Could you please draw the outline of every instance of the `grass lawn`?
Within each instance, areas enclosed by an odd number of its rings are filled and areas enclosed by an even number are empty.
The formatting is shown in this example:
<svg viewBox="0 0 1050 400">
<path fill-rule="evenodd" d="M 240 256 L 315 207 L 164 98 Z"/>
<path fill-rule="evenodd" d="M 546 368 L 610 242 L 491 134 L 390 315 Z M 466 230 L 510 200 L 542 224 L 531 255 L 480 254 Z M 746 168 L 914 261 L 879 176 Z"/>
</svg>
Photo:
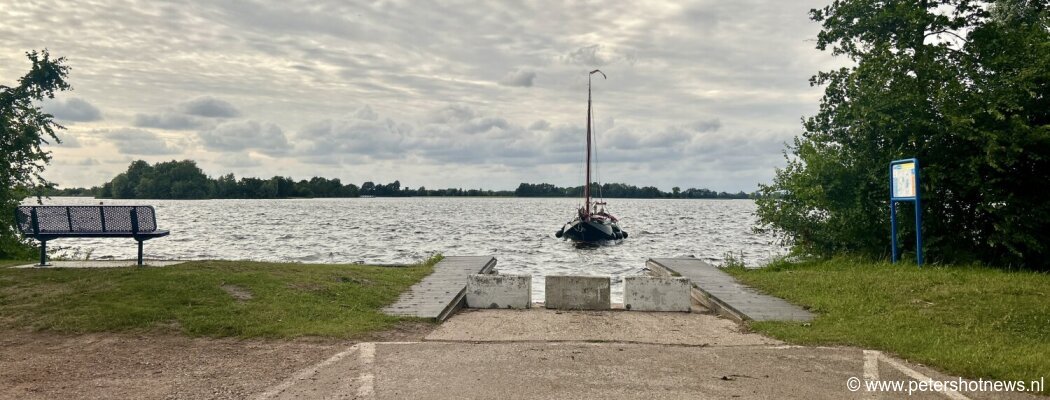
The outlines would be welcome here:
<svg viewBox="0 0 1050 400">
<path fill-rule="evenodd" d="M 0 259 L 0 268 L 4 268 L 13 266 L 31 264 L 35 262 L 31 260 L 4 260 Z"/>
<path fill-rule="evenodd" d="M 158 268 L 56 269 L 0 269 L 0 328 L 42 330 L 71 333 L 131 331 L 174 331 L 196 336 L 268 337 L 273 338 L 312 336 L 352 338 L 391 327 L 403 318 L 385 316 L 378 309 L 395 301 L 399 294 L 431 272 L 439 256 L 421 264 L 404 268 L 357 265 L 321 265 L 224 261 L 203 261 Z M 0 267 L 24 263 L 0 261 Z"/>
<path fill-rule="evenodd" d="M 767 268 L 751 270 L 735 267 L 726 270 L 743 282 L 819 313 L 819 317 L 809 324 L 782 322 L 751 322 L 753 330 L 793 343 L 812 345 L 849 345 L 881 350 L 964 377 L 1010 380 L 1031 380 L 1050 375 L 1050 274 L 1042 273 L 1007 271 L 978 266 L 926 266 L 920 269 L 913 264 L 902 263 L 897 265 L 840 258 L 830 260 L 795 263 L 775 263 Z"/>
</svg>

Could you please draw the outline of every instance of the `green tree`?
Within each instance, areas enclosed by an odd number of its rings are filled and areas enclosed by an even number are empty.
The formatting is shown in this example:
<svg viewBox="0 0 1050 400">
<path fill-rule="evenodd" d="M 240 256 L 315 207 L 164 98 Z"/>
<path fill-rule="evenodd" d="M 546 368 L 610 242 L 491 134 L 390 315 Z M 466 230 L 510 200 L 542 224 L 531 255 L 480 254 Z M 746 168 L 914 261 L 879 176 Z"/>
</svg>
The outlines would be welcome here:
<svg viewBox="0 0 1050 400">
<path fill-rule="evenodd" d="M 195 161 L 187 160 L 157 163 L 154 167 L 158 180 L 169 185 L 167 189 L 160 189 L 154 192 L 155 198 L 192 199 L 207 199 L 212 182 L 197 165 Z"/>
<path fill-rule="evenodd" d="M 237 181 L 233 173 L 229 173 L 220 177 L 215 180 L 213 193 L 211 193 L 211 198 L 235 198 L 239 196 L 239 191 L 237 185 Z"/>
<path fill-rule="evenodd" d="M 376 184 L 370 181 L 368 181 L 363 183 L 360 189 L 359 193 L 362 195 L 376 195 Z"/>
<path fill-rule="evenodd" d="M 295 182 L 290 178 L 286 177 L 274 176 L 271 180 L 275 189 L 275 197 L 280 198 L 286 198 L 293 197 L 294 193 L 294 188 Z"/>
<path fill-rule="evenodd" d="M 62 142 L 55 131 L 65 129 L 53 120 L 52 115 L 43 112 L 34 102 L 53 97 L 56 91 L 72 90 L 66 79 L 69 69 L 61 57 L 52 59 L 48 50 L 26 52 L 31 64 L 30 71 L 19 79 L 15 87 L 0 85 L 0 151 L 4 155 L 0 160 L 0 258 L 26 257 L 31 250 L 28 244 L 17 237 L 12 218 L 15 209 L 32 189 L 41 187 L 50 188 L 55 186 L 40 175 L 51 159 L 51 152 L 44 149 L 45 144 Z"/>
<path fill-rule="evenodd" d="M 762 224 L 781 234 L 801 252 L 823 255 L 846 252 L 885 258 L 889 252 L 888 163 L 895 159 L 917 157 L 921 163 L 925 248 L 928 260 L 947 262 L 981 260 L 992 264 L 1050 268 L 1050 204 L 1040 192 L 1050 179 L 1050 33 L 1046 2 L 1023 0 L 1001 0 L 990 3 L 966 0 L 837 0 L 825 8 L 810 11 L 813 20 L 822 24 L 816 47 L 850 59 L 853 66 L 816 73 L 810 84 L 827 86 L 817 114 L 804 120 L 804 133 L 789 147 L 786 167 L 777 170 L 773 183 L 763 186 L 758 212 Z M 904 209 L 900 243 L 914 243 L 908 209 Z"/>
<path fill-rule="evenodd" d="M 150 198 L 155 186 L 152 180 L 154 174 L 153 167 L 145 161 L 141 160 L 136 160 L 131 163 L 126 171 L 116 176 L 108 183 L 110 188 L 109 193 L 113 198 L 122 199 L 145 198 Z"/>
<path fill-rule="evenodd" d="M 351 183 L 340 187 L 339 192 L 339 197 L 359 197 L 359 188 L 355 185 Z M 338 182 L 338 179 L 334 180 Z"/>
</svg>

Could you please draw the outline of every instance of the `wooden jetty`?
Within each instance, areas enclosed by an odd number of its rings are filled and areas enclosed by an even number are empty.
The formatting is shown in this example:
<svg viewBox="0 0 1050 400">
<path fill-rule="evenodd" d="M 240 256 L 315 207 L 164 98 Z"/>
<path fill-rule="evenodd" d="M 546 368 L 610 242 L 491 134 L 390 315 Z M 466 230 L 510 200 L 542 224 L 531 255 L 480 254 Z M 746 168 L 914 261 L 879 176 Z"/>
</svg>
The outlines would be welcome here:
<svg viewBox="0 0 1050 400">
<path fill-rule="evenodd" d="M 402 293 L 397 302 L 381 310 L 388 315 L 417 317 L 444 321 L 464 305 L 465 301 L 464 297 L 468 276 L 474 274 L 487 274 L 493 272 L 497 262 L 496 258 L 489 256 L 448 256 L 434 266 L 434 272 Z"/>
<path fill-rule="evenodd" d="M 716 312 L 739 321 L 749 320 L 760 321 L 811 321 L 815 316 L 808 311 L 779 298 L 761 293 L 753 288 L 740 283 L 734 278 L 717 267 L 695 258 L 653 258 L 646 261 L 646 266 L 655 273 L 661 275 L 675 275 L 689 278 L 693 285 L 692 295 L 695 300 Z"/>
</svg>

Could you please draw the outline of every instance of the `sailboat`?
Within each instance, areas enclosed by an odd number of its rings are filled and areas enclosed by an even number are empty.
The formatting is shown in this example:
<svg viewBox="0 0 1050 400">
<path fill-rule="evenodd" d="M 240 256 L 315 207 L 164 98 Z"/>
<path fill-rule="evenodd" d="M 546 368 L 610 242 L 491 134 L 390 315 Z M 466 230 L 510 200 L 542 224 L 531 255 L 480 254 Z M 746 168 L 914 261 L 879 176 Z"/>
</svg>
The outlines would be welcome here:
<svg viewBox="0 0 1050 400">
<path fill-rule="evenodd" d="M 588 76 L 588 101 L 586 139 L 586 176 L 583 190 L 584 204 L 577 211 L 577 215 L 556 232 L 554 236 L 583 244 L 599 244 L 612 241 L 619 241 L 628 237 L 628 233 L 620 229 L 618 225 L 618 219 L 606 210 L 607 203 L 603 200 L 592 201 L 591 192 L 592 124 L 591 77 L 595 74 L 600 74 L 604 79 L 608 79 L 604 73 L 597 69 L 590 72 Z"/>
</svg>

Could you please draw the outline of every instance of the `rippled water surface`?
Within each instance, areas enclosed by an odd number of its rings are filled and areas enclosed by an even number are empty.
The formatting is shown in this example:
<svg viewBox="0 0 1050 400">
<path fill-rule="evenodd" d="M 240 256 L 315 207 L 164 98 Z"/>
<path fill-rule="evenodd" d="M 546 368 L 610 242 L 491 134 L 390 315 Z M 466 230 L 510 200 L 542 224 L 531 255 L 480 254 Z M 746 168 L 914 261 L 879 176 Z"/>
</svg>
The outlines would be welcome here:
<svg viewBox="0 0 1050 400">
<path fill-rule="evenodd" d="M 622 299 L 622 276 L 640 274 L 647 258 L 691 255 L 718 264 L 726 253 L 742 254 L 747 264 L 755 266 L 784 251 L 767 236 L 753 233 L 755 203 L 749 200 L 675 200 L 609 199 L 610 210 L 621 219 L 621 227 L 631 235 L 620 244 L 590 249 L 579 249 L 552 234 L 574 215 L 579 199 L 491 198 L 363 198 L 351 199 L 239 200 L 105 200 L 106 205 L 143 204 L 156 206 L 159 228 L 172 231 L 170 236 L 145 242 L 146 258 L 171 259 L 241 259 L 317 263 L 411 263 L 438 252 L 447 255 L 492 255 L 497 257 L 499 272 L 533 275 L 533 300 L 543 300 L 543 275 L 558 274 L 613 275 L 613 301 Z M 50 243 L 68 256 L 94 259 L 135 258 L 135 245 L 130 239 L 63 239 Z M 98 200 L 86 198 L 52 198 L 46 204 L 98 204 Z"/>
</svg>

